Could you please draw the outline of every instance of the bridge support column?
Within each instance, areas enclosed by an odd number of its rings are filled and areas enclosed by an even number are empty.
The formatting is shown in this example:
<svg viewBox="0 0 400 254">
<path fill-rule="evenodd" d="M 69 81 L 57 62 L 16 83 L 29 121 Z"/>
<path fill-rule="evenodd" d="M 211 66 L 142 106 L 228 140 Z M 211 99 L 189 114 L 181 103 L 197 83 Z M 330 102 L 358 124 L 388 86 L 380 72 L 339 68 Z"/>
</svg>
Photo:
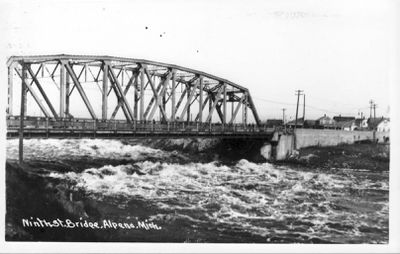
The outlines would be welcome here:
<svg viewBox="0 0 400 254">
<path fill-rule="evenodd" d="M 8 68 L 8 97 L 7 114 L 9 115 L 13 115 L 13 85 L 14 63 L 11 63 L 9 67 Z"/>
<path fill-rule="evenodd" d="M 203 103 L 203 78 L 201 75 L 199 78 L 199 93 L 200 91 L 199 100 L 199 111 L 198 115 L 199 113 L 198 123 L 202 123 L 202 119 Z"/>
<path fill-rule="evenodd" d="M 27 67 L 26 63 L 21 63 L 22 67 L 21 88 L 21 101 L 20 116 L 19 137 L 19 163 L 22 164 L 23 162 L 23 147 L 24 127 L 24 120 L 26 112 L 26 106 L 27 86 Z"/>
<path fill-rule="evenodd" d="M 64 64 L 61 64 L 60 67 L 60 107 L 59 111 L 60 110 L 59 114 L 61 118 L 63 118 L 65 117 L 65 113 L 66 95 L 66 79 L 65 77 L 66 73 Z"/>
<path fill-rule="evenodd" d="M 244 126 L 246 130 L 247 120 L 247 102 L 248 104 L 247 99 L 248 99 L 247 94 L 247 92 L 246 94 L 245 92 L 244 97 L 242 112 L 242 121 L 244 125 Z"/>
<path fill-rule="evenodd" d="M 145 80 L 145 76 L 144 69 L 147 67 L 144 65 L 143 64 L 140 70 L 140 119 L 141 121 L 145 120 L 144 117 L 144 92 Z"/>
<path fill-rule="evenodd" d="M 108 79 L 109 63 L 105 61 L 104 63 L 103 61 L 103 76 L 102 101 L 102 118 L 103 120 L 107 120 L 108 103 Z"/>
<path fill-rule="evenodd" d="M 138 102 L 139 98 L 138 93 L 138 83 L 139 73 L 132 72 L 132 75 L 135 75 L 135 80 L 133 85 L 134 87 L 134 104 L 133 109 L 134 119 L 135 123 L 138 119 Z"/>
<path fill-rule="evenodd" d="M 65 116 L 69 118 L 70 114 L 69 106 L 70 104 L 70 78 L 68 74 L 69 73 L 66 73 L 66 77 L 65 90 Z"/>
<path fill-rule="evenodd" d="M 172 71 L 172 75 L 171 77 L 172 81 L 171 98 L 171 102 L 172 106 L 171 111 L 171 122 L 175 122 L 176 108 L 175 109 L 176 103 L 175 105 L 176 101 L 176 71 L 174 68 Z"/>
<path fill-rule="evenodd" d="M 227 106 L 227 102 L 226 98 L 227 94 L 226 84 L 224 82 L 223 87 L 223 114 L 222 125 L 224 130 L 226 122 Z"/>
<path fill-rule="evenodd" d="M 211 115 L 209 114 L 212 114 L 212 105 L 213 107 L 212 102 L 213 104 L 212 95 L 210 94 L 208 95 L 209 99 L 209 113 L 207 114 Z M 211 130 L 212 115 L 211 117 L 209 116 L 209 120 L 210 128 Z"/>
<path fill-rule="evenodd" d="M 187 117 L 187 121 L 189 124 L 190 119 L 191 105 L 191 98 L 190 94 L 193 92 L 190 91 L 190 87 L 188 84 L 186 89 L 188 90 L 187 95 L 187 113 L 186 111 Z M 192 88 L 193 90 L 194 92 L 194 88 Z"/>
</svg>

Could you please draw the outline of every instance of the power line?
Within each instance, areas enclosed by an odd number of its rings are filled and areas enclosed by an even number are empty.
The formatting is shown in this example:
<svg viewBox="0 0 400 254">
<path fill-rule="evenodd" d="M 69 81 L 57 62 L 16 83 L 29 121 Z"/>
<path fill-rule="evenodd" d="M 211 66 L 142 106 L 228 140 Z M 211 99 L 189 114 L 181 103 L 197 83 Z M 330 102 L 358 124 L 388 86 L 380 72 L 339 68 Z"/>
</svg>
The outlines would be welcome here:
<svg viewBox="0 0 400 254">
<path fill-rule="evenodd" d="M 296 104 L 294 103 L 282 102 L 271 100 L 261 98 L 257 97 L 254 97 L 252 96 L 254 99 L 264 101 L 273 103 L 277 104 L 286 105 L 296 106 Z"/>
<path fill-rule="evenodd" d="M 268 102 L 282 105 L 297 106 L 297 104 L 293 103 L 282 102 L 271 100 L 255 97 L 253 97 L 254 99 Z M 326 109 L 321 108 L 310 105 L 306 105 L 305 107 L 320 111 L 325 112 L 336 114 L 342 114 L 339 112 L 333 111 Z M 360 109 L 364 109 L 362 108 L 357 108 Z"/>
</svg>

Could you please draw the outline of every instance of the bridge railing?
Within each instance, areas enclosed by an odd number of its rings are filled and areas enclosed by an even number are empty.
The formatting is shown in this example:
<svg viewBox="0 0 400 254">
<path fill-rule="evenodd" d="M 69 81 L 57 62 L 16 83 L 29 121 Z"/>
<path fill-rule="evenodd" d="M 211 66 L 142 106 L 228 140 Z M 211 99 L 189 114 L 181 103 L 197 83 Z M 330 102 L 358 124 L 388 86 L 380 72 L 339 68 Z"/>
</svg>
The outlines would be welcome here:
<svg viewBox="0 0 400 254">
<path fill-rule="evenodd" d="M 250 133 L 271 132 L 275 129 L 267 128 L 264 126 L 257 126 L 254 124 L 243 125 L 245 124 L 227 124 L 223 125 L 218 123 L 203 123 L 183 121 L 170 122 L 148 121 L 139 121 L 128 122 L 124 120 L 98 120 L 78 118 L 66 118 L 60 119 L 40 117 L 25 117 L 23 122 L 25 130 L 48 130 L 93 131 L 98 131 L 96 132 L 107 131 L 122 132 L 126 131 L 168 133 L 172 132 L 177 133 L 193 133 L 197 132 L 222 133 Z M 7 119 L 7 126 L 8 130 L 18 130 L 20 126 L 20 116 L 9 116 Z"/>
</svg>

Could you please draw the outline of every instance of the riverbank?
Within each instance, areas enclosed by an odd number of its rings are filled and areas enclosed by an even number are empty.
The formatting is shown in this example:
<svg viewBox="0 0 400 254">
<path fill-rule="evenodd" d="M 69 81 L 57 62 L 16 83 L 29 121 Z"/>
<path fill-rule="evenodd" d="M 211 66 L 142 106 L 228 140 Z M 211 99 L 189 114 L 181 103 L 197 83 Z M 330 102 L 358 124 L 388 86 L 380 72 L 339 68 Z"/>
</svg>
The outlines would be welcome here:
<svg viewBox="0 0 400 254">
<path fill-rule="evenodd" d="M 278 163 L 281 164 L 285 164 L 298 165 L 314 169 L 316 168 L 324 170 L 335 169 L 339 168 L 367 170 L 372 171 L 388 171 L 390 163 L 390 144 L 385 144 L 366 143 L 362 144 L 344 144 L 336 146 L 326 147 L 316 147 L 318 146 L 303 148 L 296 152 L 288 159 Z"/>
<path fill-rule="evenodd" d="M 287 165 L 305 167 L 311 169 L 320 169 L 325 170 L 341 168 L 366 170 L 373 171 L 388 171 L 390 158 L 390 145 L 379 143 L 358 143 L 354 144 L 342 144 L 335 146 L 325 146 L 327 147 L 315 146 L 302 148 L 294 152 L 288 159 L 281 161 L 276 161 L 272 160 L 267 162 L 279 165 Z M 218 160 L 224 164 L 233 164 L 241 159 L 245 159 L 255 163 L 262 163 L 268 161 L 260 154 L 260 150 L 263 146 L 265 142 L 258 140 L 250 141 L 245 139 L 240 140 L 202 139 L 194 139 L 156 140 L 147 140 L 141 141 L 144 145 L 169 151 L 184 152 L 189 160 L 205 163 L 214 160 Z"/>
</svg>

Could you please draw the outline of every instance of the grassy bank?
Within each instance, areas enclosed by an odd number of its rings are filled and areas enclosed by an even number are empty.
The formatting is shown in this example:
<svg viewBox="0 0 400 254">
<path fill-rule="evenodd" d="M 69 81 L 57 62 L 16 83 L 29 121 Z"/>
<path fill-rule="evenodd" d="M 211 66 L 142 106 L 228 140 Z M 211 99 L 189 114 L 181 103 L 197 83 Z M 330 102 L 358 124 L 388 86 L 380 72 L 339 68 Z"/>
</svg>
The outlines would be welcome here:
<svg viewBox="0 0 400 254">
<path fill-rule="evenodd" d="M 311 168 L 329 169 L 336 168 L 340 168 L 363 169 L 373 171 L 385 171 L 389 170 L 390 152 L 390 144 L 343 144 L 333 147 L 309 147 L 300 149 L 298 154 L 288 159 L 285 163 L 301 165 Z"/>
</svg>

